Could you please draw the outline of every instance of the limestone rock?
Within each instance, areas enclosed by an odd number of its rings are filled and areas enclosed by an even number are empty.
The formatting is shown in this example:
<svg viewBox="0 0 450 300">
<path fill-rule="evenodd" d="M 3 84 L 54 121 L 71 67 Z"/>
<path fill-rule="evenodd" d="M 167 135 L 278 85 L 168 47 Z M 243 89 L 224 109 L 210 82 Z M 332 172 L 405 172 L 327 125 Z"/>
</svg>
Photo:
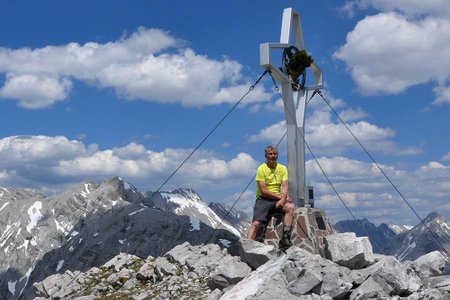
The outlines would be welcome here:
<svg viewBox="0 0 450 300">
<path fill-rule="evenodd" d="M 367 237 L 356 237 L 355 233 L 346 232 L 346 233 L 335 234 L 324 237 L 325 243 L 325 257 L 342 266 L 348 267 L 350 269 L 360 269 L 374 263 L 375 259 L 372 250 L 372 245 Z"/>
<path fill-rule="evenodd" d="M 259 242 L 247 239 L 239 239 L 239 251 L 241 259 L 250 266 L 254 269 L 256 269 L 267 262 L 271 259 L 277 257 L 278 250 L 272 245 L 266 245 Z"/>
<path fill-rule="evenodd" d="M 400 263 L 394 256 L 379 256 L 377 263 L 361 269 L 353 270 L 294 246 L 288 249 L 286 253 L 272 257 L 253 271 L 240 257 L 232 256 L 216 245 L 201 245 L 195 246 L 185 243 L 175 247 L 164 255 L 155 259 L 151 257 L 144 259 L 124 254 L 120 254 L 99 268 L 93 268 L 84 273 L 67 271 L 62 274 L 52 275 L 36 285 L 36 300 L 57 298 L 72 299 L 116 298 L 137 299 L 205 299 L 213 300 L 226 299 L 300 299 L 306 300 L 375 299 L 397 300 L 450 299 L 450 276 L 437 276 L 420 278 L 409 264 Z M 427 256 L 418 261 L 426 262 Z M 257 248 L 262 244 L 257 243 L 253 246 Z"/>
<path fill-rule="evenodd" d="M 444 256 L 441 252 L 437 251 L 433 251 L 418 258 L 410 264 L 410 267 L 414 269 L 419 276 L 423 278 L 441 275 L 444 269 L 446 264 L 446 260 Z"/>
</svg>

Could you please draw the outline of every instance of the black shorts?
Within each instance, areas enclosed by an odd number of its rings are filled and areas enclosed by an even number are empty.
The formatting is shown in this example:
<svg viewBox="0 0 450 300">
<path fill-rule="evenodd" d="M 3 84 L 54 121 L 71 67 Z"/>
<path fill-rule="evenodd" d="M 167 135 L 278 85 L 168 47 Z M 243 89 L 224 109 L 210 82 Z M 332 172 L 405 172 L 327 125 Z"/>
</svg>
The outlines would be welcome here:
<svg viewBox="0 0 450 300">
<path fill-rule="evenodd" d="M 261 198 L 261 197 L 256 200 L 255 206 L 254 204 L 253 220 L 257 220 L 263 222 L 267 222 L 269 213 L 273 211 L 281 211 L 282 213 L 282 208 L 277 209 L 275 206 L 277 202 L 278 201 L 273 199 Z"/>
</svg>

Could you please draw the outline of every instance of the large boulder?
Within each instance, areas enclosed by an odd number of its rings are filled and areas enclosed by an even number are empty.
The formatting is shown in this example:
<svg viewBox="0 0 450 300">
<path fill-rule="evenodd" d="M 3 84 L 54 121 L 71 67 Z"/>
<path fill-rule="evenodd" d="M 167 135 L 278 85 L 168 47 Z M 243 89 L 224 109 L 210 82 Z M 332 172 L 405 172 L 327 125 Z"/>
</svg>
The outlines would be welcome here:
<svg viewBox="0 0 450 300">
<path fill-rule="evenodd" d="M 258 268 L 229 290 L 225 292 L 221 299 L 328 299 L 345 299 L 348 295 L 353 286 L 353 278 L 349 276 L 351 271 L 319 256 L 311 253 L 303 249 L 293 246 L 287 250 L 287 254 L 276 257 L 269 260 Z"/>
<path fill-rule="evenodd" d="M 351 275 L 357 284 L 362 283 L 354 292 L 353 290 L 351 299 L 366 299 L 372 297 L 383 297 L 387 295 L 395 295 L 408 296 L 418 291 L 422 287 L 422 283 L 419 277 L 409 269 L 404 267 L 394 256 L 384 256 L 375 264 L 361 270 L 353 271 Z M 359 274 L 359 278 L 354 275 Z"/>
<path fill-rule="evenodd" d="M 418 258 L 414 261 L 405 263 L 408 265 L 422 278 L 431 277 L 441 275 L 446 265 L 446 258 L 441 252 L 437 251 L 433 251 Z"/>
<path fill-rule="evenodd" d="M 220 266 L 217 267 L 216 271 L 212 273 L 210 280 L 208 281 L 208 285 L 212 291 L 217 288 L 221 290 L 228 287 L 236 284 L 251 273 L 251 268 L 247 264 L 243 262 L 237 257 L 232 257 L 228 256 L 223 259 Z"/>
<path fill-rule="evenodd" d="M 367 237 L 356 237 L 356 234 L 352 232 L 343 233 L 330 235 L 324 237 L 325 245 L 325 254 L 326 258 L 342 266 L 344 266 L 350 269 L 360 269 L 372 264 L 375 262 L 375 257 L 372 250 L 372 245 Z"/>
<path fill-rule="evenodd" d="M 247 239 L 240 239 L 238 244 L 240 256 L 242 261 L 246 263 L 254 269 L 256 269 L 270 260 L 277 257 L 279 253 L 278 249 L 272 245 L 266 245 L 262 243 L 255 241 Z"/>
<path fill-rule="evenodd" d="M 285 255 L 271 260 L 254 271 L 250 275 L 246 277 L 232 288 L 225 292 L 220 299 L 222 300 L 235 299 L 284 299 L 288 300 L 298 299 L 297 297 L 289 292 L 287 288 L 287 281 L 285 276 L 283 273 L 282 268 L 288 261 L 287 256 Z"/>
</svg>

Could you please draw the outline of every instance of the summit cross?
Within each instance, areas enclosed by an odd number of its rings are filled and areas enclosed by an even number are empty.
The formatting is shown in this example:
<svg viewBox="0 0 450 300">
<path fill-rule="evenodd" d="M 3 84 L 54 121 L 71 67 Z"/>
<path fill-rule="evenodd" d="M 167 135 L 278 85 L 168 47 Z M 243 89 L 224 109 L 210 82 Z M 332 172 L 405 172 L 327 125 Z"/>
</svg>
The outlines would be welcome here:
<svg viewBox="0 0 450 300">
<path fill-rule="evenodd" d="M 298 91 L 293 91 L 291 77 L 271 63 L 272 52 L 288 50 L 293 46 L 299 50 L 305 50 L 305 47 L 300 14 L 291 8 L 286 8 L 283 12 L 280 43 L 266 43 L 260 44 L 260 63 L 266 70 L 270 71 L 275 80 L 279 82 L 282 88 L 282 96 L 285 114 L 287 130 L 288 176 L 288 182 L 289 194 L 298 207 L 314 207 L 314 199 L 312 187 L 306 187 L 305 170 L 305 132 L 304 128 L 305 124 L 305 116 L 308 94 L 312 91 L 323 88 L 323 76 L 322 72 L 314 62 L 309 68 L 314 75 L 314 82 L 308 86 L 308 82 Z M 294 102 L 294 95 L 297 100 Z"/>
</svg>

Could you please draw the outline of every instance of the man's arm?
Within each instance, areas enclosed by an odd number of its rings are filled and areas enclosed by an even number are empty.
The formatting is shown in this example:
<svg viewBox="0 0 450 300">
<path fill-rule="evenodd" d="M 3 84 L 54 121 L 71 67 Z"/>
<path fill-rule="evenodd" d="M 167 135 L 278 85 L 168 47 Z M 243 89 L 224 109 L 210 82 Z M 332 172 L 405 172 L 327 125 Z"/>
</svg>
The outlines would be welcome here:
<svg viewBox="0 0 450 300">
<path fill-rule="evenodd" d="M 280 200 L 284 199 L 283 202 L 283 204 L 287 197 L 287 182 L 285 182 L 286 186 L 286 190 L 283 186 L 284 181 L 282 184 L 282 192 L 281 194 L 277 194 L 268 190 L 264 181 L 257 181 L 258 184 L 261 191 L 262 196 L 265 198 L 273 199 L 276 200 Z"/>
<path fill-rule="evenodd" d="M 288 191 L 288 181 L 286 180 L 287 181 L 283 181 L 281 184 L 281 192 L 286 194 L 286 198 L 289 198 Z"/>
<path fill-rule="evenodd" d="M 288 201 L 290 199 L 288 193 L 288 181 L 283 181 L 281 184 L 281 195 L 285 195 L 277 201 L 276 207 L 283 207 L 287 200 Z"/>
</svg>

